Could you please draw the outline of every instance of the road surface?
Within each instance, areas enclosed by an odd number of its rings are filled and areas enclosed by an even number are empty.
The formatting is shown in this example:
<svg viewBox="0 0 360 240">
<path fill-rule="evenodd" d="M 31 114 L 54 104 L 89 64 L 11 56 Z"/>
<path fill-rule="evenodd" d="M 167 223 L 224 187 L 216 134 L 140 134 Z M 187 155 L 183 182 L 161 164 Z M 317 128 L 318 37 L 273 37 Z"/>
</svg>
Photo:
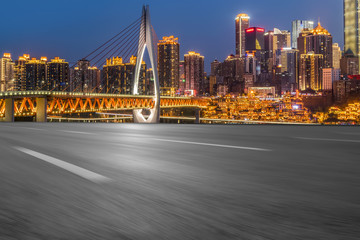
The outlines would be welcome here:
<svg viewBox="0 0 360 240">
<path fill-rule="evenodd" d="M 360 127 L 283 126 L 251 125 L 246 126 L 226 125 L 144 125 L 126 124 L 0 123 L 0 240 L 97 239 L 143 239 L 147 240 L 172 239 L 257 239 L 291 240 L 298 239 L 355 240 L 360 238 Z"/>
</svg>

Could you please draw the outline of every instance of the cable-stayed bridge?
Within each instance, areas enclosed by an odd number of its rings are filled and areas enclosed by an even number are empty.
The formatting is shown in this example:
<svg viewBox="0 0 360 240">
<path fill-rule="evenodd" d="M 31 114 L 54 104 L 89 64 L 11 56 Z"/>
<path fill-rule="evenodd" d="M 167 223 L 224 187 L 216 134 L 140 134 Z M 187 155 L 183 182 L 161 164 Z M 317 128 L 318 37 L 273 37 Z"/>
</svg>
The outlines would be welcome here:
<svg viewBox="0 0 360 240">
<path fill-rule="evenodd" d="M 117 34 L 90 53 L 81 60 L 88 61 L 93 65 L 100 69 L 106 64 L 111 64 L 111 60 L 115 58 L 119 63 L 128 62 L 136 60 L 135 66 L 121 73 L 114 69 L 107 69 L 107 71 L 115 71 L 110 73 L 111 76 L 118 75 L 118 79 L 107 78 L 103 84 L 101 93 L 96 93 L 102 83 L 100 82 L 89 91 L 84 92 L 84 79 L 80 78 L 75 80 L 72 91 L 69 90 L 71 86 L 70 84 L 59 91 L 59 86 L 46 87 L 51 91 L 43 91 L 40 89 L 29 91 L 0 92 L 0 120 L 13 122 L 15 117 L 27 117 L 36 116 L 36 121 L 41 122 L 47 121 L 47 115 L 56 115 L 91 112 L 103 112 L 126 110 L 133 110 L 133 114 L 134 122 L 147 123 L 158 123 L 160 120 L 160 108 L 189 107 L 197 109 L 207 106 L 207 99 L 185 97 L 160 97 L 160 88 L 157 67 L 157 43 L 159 42 L 154 29 L 151 23 L 149 7 L 144 5 L 141 17 L 136 20 Z M 153 86 L 153 95 L 144 95 L 144 80 L 145 82 L 143 69 L 144 61 L 144 55 L 147 50 L 151 68 L 149 68 Z M 144 108 L 150 110 L 150 115 L 145 117 L 143 113 Z M 74 69 L 75 65 L 71 67 Z"/>
</svg>

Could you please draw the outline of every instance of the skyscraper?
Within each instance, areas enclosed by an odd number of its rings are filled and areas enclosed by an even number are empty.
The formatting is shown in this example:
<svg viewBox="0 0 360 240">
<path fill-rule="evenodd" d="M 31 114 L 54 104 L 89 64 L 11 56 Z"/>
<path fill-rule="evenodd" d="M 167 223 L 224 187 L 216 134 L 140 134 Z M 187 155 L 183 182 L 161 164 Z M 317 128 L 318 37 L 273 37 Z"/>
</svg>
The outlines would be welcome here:
<svg viewBox="0 0 360 240">
<path fill-rule="evenodd" d="M 289 91 L 293 91 L 297 89 L 297 85 L 299 76 L 298 77 L 299 71 L 298 72 L 299 62 L 299 51 L 296 49 L 287 48 L 283 48 L 281 51 L 281 70 L 283 83 L 285 81 Z"/>
<path fill-rule="evenodd" d="M 332 37 L 330 33 L 326 29 L 321 26 L 320 21 L 317 27 L 312 30 L 304 29 L 300 34 L 298 38 L 298 47 L 300 54 L 306 54 L 312 52 L 316 54 L 322 54 L 324 57 L 324 64 L 323 68 L 332 68 L 333 62 L 332 57 L 333 59 L 333 52 Z"/>
<path fill-rule="evenodd" d="M 61 59 L 58 57 L 53 58 L 48 64 L 47 76 L 47 80 L 49 85 L 49 89 L 53 91 L 70 91 L 70 80 L 69 63 L 64 60 L 65 59 Z"/>
<path fill-rule="evenodd" d="M 186 87 L 185 92 L 190 95 L 196 95 L 194 96 L 200 95 L 204 93 L 204 88 L 203 84 L 204 78 L 204 56 L 202 56 L 198 53 L 191 51 L 184 55 L 185 73 L 186 84 L 185 87 Z"/>
<path fill-rule="evenodd" d="M 22 82 L 22 87 L 21 85 L 22 90 L 51 90 L 47 81 L 47 59 L 43 57 L 40 60 L 33 58 L 25 63 L 26 73 L 26 77 L 25 81 Z"/>
<path fill-rule="evenodd" d="M 324 56 L 321 54 L 315 54 L 312 52 L 307 53 L 309 54 L 303 54 L 300 56 L 299 75 L 299 90 L 303 91 L 308 90 L 320 91 L 323 89 L 322 86 L 322 71 L 324 63 Z"/>
<path fill-rule="evenodd" d="M 13 90 L 12 86 L 14 82 L 14 63 L 11 58 L 11 54 L 9 53 L 4 53 L 3 58 L 0 58 L 0 91 L 4 92 L 5 91 L 11 91 Z"/>
<path fill-rule="evenodd" d="M 104 84 L 106 85 L 105 89 L 105 93 L 128 94 L 132 94 L 132 88 L 133 82 L 136 63 L 136 56 L 131 56 L 129 63 L 124 63 L 122 57 L 114 57 L 111 59 L 106 59 L 106 63 L 103 67 Z M 146 83 L 146 65 L 144 61 L 143 61 L 141 66 L 139 84 L 139 94 L 143 94 L 146 90 L 145 81 Z"/>
<path fill-rule="evenodd" d="M 16 87 L 18 91 L 26 90 L 27 89 L 23 89 L 23 86 L 26 81 L 26 64 L 29 59 L 30 59 L 30 55 L 28 54 L 24 54 L 23 56 L 19 56 L 18 60 L 15 61 L 15 67 L 14 69 L 15 79 L 17 87 Z"/>
<path fill-rule="evenodd" d="M 292 23 L 292 30 L 291 34 L 292 44 L 292 48 L 297 48 L 297 40 L 300 34 L 304 28 L 306 28 L 312 30 L 313 28 L 314 22 L 312 21 L 294 20 Z"/>
<path fill-rule="evenodd" d="M 317 27 L 312 30 L 310 35 L 307 36 L 306 47 L 307 45 L 307 52 L 313 52 L 316 54 L 322 54 L 324 57 L 324 68 L 332 68 L 333 61 L 332 58 L 333 57 L 332 50 L 333 48 L 332 43 L 332 39 L 333 39 L 331 35 L 326 29 L 321 26 L 320 22 L 319 22 Z"/>
<path fill-rule="evenodd" d="M 250 25 L 250 17 L 246 14 L 242 13 L 237 16 L 235 20 L 236 40 L 236 55 L 241 57 L 245 56 L 245 31 Z"/>
<path fill-rule="evenodd" d="M 333 68 L 336 69 L 340 69 L 340 62 L 342 53 L 341 49 L 338 44 L 339 43 L 334 43 L 332 49 L 333 47 Z"/>
<path fill-rule="evenodd" d="M 185 72 L 185 63 L 184 61 L 180 61 L 179 64 L 179 79 L 180 77 L 179 84 L 179 91 L 180 95 L 184 95 L 186 83 Z"/>
<path fill-rule="evenodd" d="M 289 31 L 284 30 L 280 30 L 276 28 L 275 27 L 273 34 L 273 45 L 272 43 L 273 48 L 272 53 L 273 51 L 273 55 L 272 57 L 273 61 L 272 65 L 275 66 L 279 65 L 280 64 L 281 50 L 284 48 L 290 48 L 291 46 L 291 35 Z"/>
<path fill-rule="evenodd" d="M 77 66 L 72 70 L 71 71 L 71 80 L 70 78 L 71 85 L 71 89 L 72 91 L 83 92 L 98 92 L 101 86 L 100 85 L 100 70 L 96 68 L 98 67 L 92 66 L 90 65 L 90 61 L 82 59 L 77 62 Z"/>
<path fill-rule="evenodd" d="M 265 28 L 253 27 L 245 30 L 245 48 L 246 52 L 255 52 L 261 50 L 265 50 L 265 45 L 264 38 Z"/>
<path fill-rule="evenodd" d="M 359 27 L 360 21 L 360 0 L 344 0 L 344 51 L 347 56 L 351 58 L 352 57 L 360 57 L 360 25 Z M 358 75 L 360 72 L 360 70 L 358 70 Z"/>
<path fill-rule="evenodd" d="M 178 39 L 173 36 L 163 37 L 163 39 L 159 41 L 158 46 L 158 70 L 160 86 L 164 92 L 169 91 L 169 90 L 175 92 L 179 87 L 179 65 L 180 57 L 179 53 L 180 49 L 180 46 L 178 42 Z"/>
</svg>

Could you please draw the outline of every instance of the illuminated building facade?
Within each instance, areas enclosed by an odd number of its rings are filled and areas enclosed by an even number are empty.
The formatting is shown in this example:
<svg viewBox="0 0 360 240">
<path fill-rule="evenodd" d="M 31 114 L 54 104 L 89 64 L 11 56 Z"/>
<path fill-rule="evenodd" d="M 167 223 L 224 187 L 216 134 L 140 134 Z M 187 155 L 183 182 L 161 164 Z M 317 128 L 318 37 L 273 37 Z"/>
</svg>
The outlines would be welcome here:
<svg viewBox="0 0 360 240">
<path fill-rule="evenodd" d="M 184 61 L 180 61 L 179 64 L 179 79 L 180 77 L 179 84 L 179 91 L 180 95 L 184 95 L 185 90 L 186 86 L 185 69 L 185 63 Z"/>
<path fill-rule="evenodd" d="M 184 55 L 185 75 L 185 91 L 189 95 L 193 95 L 195 96 L 204 94 L 204 56 L 202 56 L 198 53 L 191 51 Z"/>
<path fill-rule="evenodd" d="M 312 32 L 313 31 L 307 28 L 304 28 L 299 34 L 298 38 L 297 39 L 297 47 L 296 47 L 299 51 L 300 54 L 306 54 L 307 52 L 307 36 L 309 36 Z"/>
<path fill-rule="evenodd" d="M 250 17 L 246 14 L 242 13 L 237 16 L 235 20 L 235 24 L 236 46 L 236 55 L 240 57 L 244 57 L 246 52 L 245 47 L 245 30 L 249 28 L 250 24 Z"/>
<path fill-rule="evenodd" d="M 333 46 L 333 39 L 330 33 L 318 23 L 318 26 L 312 30 L 310 35 L 306 36 L 306 45 L 307 49 L 306 52 L 313 52 L 316 54 L 322 54 L 324 58 L 324 68 L 332 68 L 333 62 L 333 52 L 332 54 Z"/>
<path fill-rule="evenodd" d="M 221 64 L 221 62 L 220 62 L 216 59 L 212 62 L 211 63 L 211 74 L 212 76 L 216 76 L 219 75 L 220 68 Z"/>
<path fill-rule="evenodd" d="M 80 92 L 100 92 L 101 87 L 100 70 L 96 68 L 98 67 L 92 66 L 90 65 L 90 61 L 86 60 L 79 60 L 76 67 L 75 68 L 71 70 L 71 91 Z"/>
<path fill-rule="evenodd" d="M 136 63 L 137 59 L 134 55 L 130 59 L 129 63 L 124 63 L 122 57 L 115 57 L 106 60 L 106 65 L 103 66 L 103 74 L 105 86 L 104 93 L 127 94 L 132 94 L 132 89 L 135 70 Z M 146 81 L 146 66 L 145 62 L 142 62 L 140 70 L 139 83 L 139 88 L 138 93 L 141 95 L 145 93 L 146 89 L 145 83 Z"/>
<path fill-rule="evenodd" d="M 47 76 L 47 80 L 49 85 L 49 89 L 53 91 L 70 91 L 70 80 L 69 63 L 64 60 L 65 59 L 61 59 L 58 57 L 53 58 L 48 64 Z"/>
<path fill-rule="evenodd" d="M 306 54 L 302 54 L 300 57 L 299 72 L 299 90 L 303 91 L 307 90 L 320 91 L 322 90 L 322 71 L 324 63 L 324 58 L 322 54 L 316 54 L 309 52 L 311 53 Z"/>
<path fill-rule="evenodd" d="M 221 83 L 226 85 L 228 87 L 228 91 L 234 93 L 234 94 L 238 94 L 243 92 L 244 84 L 243 85 L 244 63 L 244 58 L 241 58 L 237 56 L 235 56 L 231 54 L 217 67 L 217 76 L 221 79 Z"/>
<path fill-rule="evenodd" d="M 40 59 L 32 58 L 25 63 L 26 73 L 26 79 L 22 83 L 21 89 L 24 90 L 28 91 L 35 90 L 51 90 L 47 79 L 47 72 L 48 68 L 47 64 L 47 60 L 44 56 Z"/>
<path fill-rule="evenodd" d="M 269 73 L 270 72 L 274 64 L 274 31 L 269 31 L 264 34 L 264 42 L 265 56 L 267 63 Z"/>
<path fill-rule="evenodd" d="M 246 52 L 254 52 L 262 50 L 265 50 L 265 44 L 264 40 L 265 28 L 253 27 L 245 30 L 245 48 Z"/>
<path fill-rule="evenodd" d="M 284 48 L 290 48 L 291 46 L 291 35 L 289 31 L 283 30 L 282 31 L 276 28 L 275 27 L 273 34 L 273 41 L 272 48 L 273 46 L 272 53 L 273 53 L 272 60 L 273 58 L 272 66 L 276 66 L 280 64 L 281 50 Z"/>
<path fill-rule="evenodd" d="M 331 91 L 333 87 L 333 82 L 335 75 L 334 77 L 334 72 L 332 68 L 323 68 L 322 71 L 322 90 L 327 91 Z"/>
<path fill-rule="evenodd" d="M 358 75 L 359 69 L 359 58 L 345 53 L 343 57 L 341 58 L 340 62 L 341 74 L 346 75 Z"/>
<path fill-rule="evenodd" d="M 1 92 L 8 91 L 12 91 L 16 90 L 14 88 L 15 81 L 14 83 L 14 63 L 11 58 L 11 54 L 9 53 L 4 53 L 3 57 L 1 58 L 0 59 L 0 90 Z"/>
<path fill-rule="evenodd" d="M 28 54 L 24 54 L 23 56 L 19 56 L 18 60 L 15 61 L 15 65 L 14 69 L 15 79 L 17 87 L 16 86 L 17 91 L 21 91 L 23 90 L 25 91 L 27 89 L 23 89 L 24 83 L 25 81 L 26 83 L 26 64 L 29 59 L 30 59 L 30 55 Z"/>
<path fill-rule="evenodd" d="M 334 69 L 340 69 L 340 62 L 342 53 L 341 49 L 338 44 L 339 43 L 335 43 L 334 42 L 332 51 L 333 55 L 332 60 L 333 60 L 333 64 L 332 64 Z"/>
<path fill-rule="evenodd" d="M 344 41 L 345 45 L 344 48 L 344 52 L 353 56 L 359 56 L 360 50 L 360 31 L 359 27 L 360 21 L 360 1 L 358 0 L 344 0 Z"/>
<path fill-rule="evenodd" d="M 298 46 L 298 42 L 297 44 L 298 38 L 303 29 L 307 29 L 312 30 L 314 26 L 314 22 L 312 21 L 294 20 L 292 23 L 292 28 L 291 37 L 292 41 L 291 46 L 293 48 L 297 48 Z"/>
<path fill-rule="evenodd" d="M 178 90 L 179 86 L 179 76 L 180 46 L 178 42 L 178 39 L 173 36 L 163 37 L 163 39 L 159 41 L 158 46 L 158 69 L 159 79 L 160 85 L 162 92 L 173 91 Z"/>
<path fill-rule="evenodd" d="M 281 51 L 281 65 L 282 81 L 282 85 L 288 85 L 281 88 L 283 89 L 287 88 L 287 92 L 288 91 L 294 92 L 297 89 L 299 77 L 299 51 L 296 49 L 287 48 L 283 48 Z"/>
</svg>

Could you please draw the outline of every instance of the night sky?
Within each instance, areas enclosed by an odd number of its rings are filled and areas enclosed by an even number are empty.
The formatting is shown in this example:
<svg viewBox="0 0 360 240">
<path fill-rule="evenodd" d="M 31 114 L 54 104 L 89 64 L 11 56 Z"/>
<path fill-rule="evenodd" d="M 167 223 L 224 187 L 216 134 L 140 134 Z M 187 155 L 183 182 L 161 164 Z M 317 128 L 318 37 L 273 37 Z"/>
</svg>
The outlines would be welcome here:
<svg viewBox="0 0 360 240">
<path fill-rule="evenodd" d="M 251 26 L 265 27 L 267 31 L 276 27 L 282 30 L 291 30 L 291 21 L 296 19 L 317 21 L 319 17 L 323 26 L 328 29 L 334 37 L 334 41 L 343 46 L 343 7 L 342 0 L 234 0 L 154 0 L 145 2 L 138 0 L 19 0 L 15 1 L 5 1 L 1 3 L 0 26 L 0 53 L 9 52 L 16 57 L 24 53 L 28 53 L 35 57 L 46 56 L 50 57 L 59 56 L 73 62 L 83 57 L 131 23 L 141 15 L 141 8 L 143 4 L 150 4 L 152 22 L 159 38 L 166 35 L 174 35 L 180 37 L 181 51 L 181 60 L 184 53 L 190 50 L 195 50 L 205 56 L 207 72 L 211 61 L 216 58 L 221 61 L 229 54 L 234 53 L 235 45 L 234 21 L 237 14 L 243 12 L 249 14 L 251 18 Z"/>
</svg>

